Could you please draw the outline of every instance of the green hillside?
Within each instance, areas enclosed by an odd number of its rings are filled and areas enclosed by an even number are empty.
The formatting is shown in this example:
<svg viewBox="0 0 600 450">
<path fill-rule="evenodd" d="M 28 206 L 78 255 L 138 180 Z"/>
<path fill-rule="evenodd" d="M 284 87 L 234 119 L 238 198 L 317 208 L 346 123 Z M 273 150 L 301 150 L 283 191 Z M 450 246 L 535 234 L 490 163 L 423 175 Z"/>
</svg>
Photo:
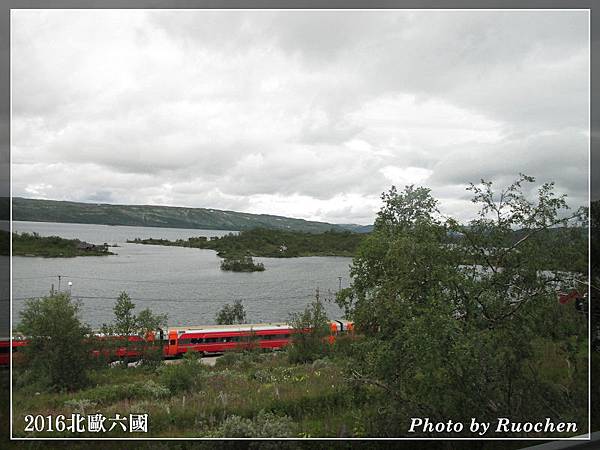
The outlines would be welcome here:
<svg viewBox="0 0 600 450">
<path fill-rule="evenodd" d="M 332 229 L 341 230 L 339 225 L 271 215 L 260 215 L 212 209 L 141 205 L 121 205 L 86 203 L 20 198 L 16 196 L 13 200 L 13 220 L 20 221 L 53 222 L 158 227 L 165 227 L 194 229 L 247 230 L 255 228 L 263 228 L 321 233 Z"/>
</svg>

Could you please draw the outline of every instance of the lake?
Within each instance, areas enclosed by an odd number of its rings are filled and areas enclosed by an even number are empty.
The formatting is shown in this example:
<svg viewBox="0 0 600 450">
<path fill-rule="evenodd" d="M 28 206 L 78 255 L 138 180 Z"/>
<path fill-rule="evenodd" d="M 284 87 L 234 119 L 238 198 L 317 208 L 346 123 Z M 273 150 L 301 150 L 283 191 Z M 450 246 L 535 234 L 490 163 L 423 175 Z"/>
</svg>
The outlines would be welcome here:
<svg viewBox="0 0 600 450">
<path fill-rule="evenodd" d="M 217 311 L 224 305 L 238 299 L 243 301 L 249 322 L 286 321 L 292 312 L 300 312 L 313 298 L 318 287 L 322 298 L 333 297 L 342 278 L 342 287 L 348 287 L 351 258 L 341 257 L 261 258 L 253 258 L 265 265 L 265 272 L 241 273 L 220 271 L 220 259 L 213 250 L 133 244 L 126 243 L 127 239 L 141 238 L 184 239 L 197 236 L 223 236 L 231 231 L 52 223 L 13 221 L 13 232 L 36 232 L 43 236 L 59 236 L 65 238 L 75 238 L 95 244 L 118 244 L 110 250 L 117 255 L 95 257 L 49 258 L 16 256 L 12 258 L 13 278 L 13 326 L 19 321 L 19 314 L 26 299 L 46 295 L 53 285 L 61 290 L 68 291 L 82 303 L 81 314 L 83 321 L 96 328 L 113 320 L 113 305 L 120 292 L 125 291 L 130 295 L 138 310 L 148 307 L 155 313 L 167 313 L 169 326 L 213 324 Z M 334 302 L 323 302 L 330 318 L 342 318 L 342 312 Z"/>
</svg>

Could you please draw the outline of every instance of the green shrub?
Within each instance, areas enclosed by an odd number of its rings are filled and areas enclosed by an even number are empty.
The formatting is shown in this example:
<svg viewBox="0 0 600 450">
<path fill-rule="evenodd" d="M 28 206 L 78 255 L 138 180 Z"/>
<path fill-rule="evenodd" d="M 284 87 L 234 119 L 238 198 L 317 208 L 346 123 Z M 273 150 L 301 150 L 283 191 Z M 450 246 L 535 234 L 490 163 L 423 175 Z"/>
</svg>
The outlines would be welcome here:
<svg viewBox="0 0 600 450">
<path fill-rule="evenodd" d="M 215 366 L 218 367 L 228 367 L 243 370 L 247 370 L 251 368 L 256 364 L 259 364 L 272 356 L 272 352 L 266 353 L 257 346 L 252 348 L 241 350 L 234 350 L 225 352 L 225 354 L 217 359 Z"/>
<path fill-rule="evenodd" d="M 221 425 L 217 434 L 218 437 L 233 438 L 247 438 L 254 437 L 254 426 L 252 420 L 235 415 L 231 415 Z"/>
<path fill-rule="evenodd" d="M 159 367 L 158 371 L 161 384 L 167 387 L 172 394 L 183 392 L 199 387 L 200 381 L 202 377 L 200 375 L 203 370 L 203 366 L 196 360 L 192 354 L 187 354 L 182 362 L 178 364 L 172 364 Z"/>
<path fill-rule="evenodd" d="M 264 438 L 269 437 L 292 437 L 295 433 L 295 426 L 292 420 L 289 416 L 278 416 L 272 413 L 261 410 L 254 422 L 255 430 L 255 437 L 260 437 Z"/>
<path fill-rule="evenodd" d="M 166 398 L 170 396 L 170 390 L 166 387 L 160 384 L 155 382 L 152 380 L 147 380 L 142 386 L 144 392 L 148 394 L 155 399 Z"/>
<path fill-rule="evenodd" d="M 218 437 L 232 438 L 234 437 L 257 438 L 286 437 L 291 437 L 295 435 L 295 425 L 289 416 L 279 416 L 272 413 L 261 410 L 253 420 L 235 415 L 227 417 L 222 423 L 217 433 Z"/>
<path fill-rule="evenodd" d="M 103 385 L 87 391 L 83 394 L 92 401 L 100 403 L 107 404 L 116 402 L 120 400 L 129 399 L 158 399 L 170 397 L 171 392 L 168 388 L 151 380 L 143 382 L 108 385 Z M 84 399 L 75 399 L 73 401 L 81 401 Z"/>
<path fill-rule="evenodd" d="M 303 312 L 291 315 L 289 322 L 294 328 L 291 345 L 286 348 L 289 362 L 295 364 L 309 362 L 321 358 L 330 352 L 330 345 L 327 340 L 329 332 L 329 324 L 325 309 L 321 301 L 317 290 L 315 301 L 310 303 Z"/>
<path fill-rule="evenodd" d="M 233 367 L 241 361 L 242 353 L 234 351 L 229 351 L 224 353 L 224 355 L 216 359 L 215 366 L 218 367 Z"/>
<path fill-rule="evenodd" d="M 317 359 L 313 361 L 311 367 L 314 369 L 319 369 L 327 367 L 331 365 L 332 364 L 331 360 L 325 357 L 323 358 Z"/>
<path fill-rule="evenodd" d="M 72 300 L 69 294 L 61 293 L 55 295 L 27 300 L 24 308 L 20 313 L 21 321 L 17 330 L 28 336 L 29 344 L 24 349 L 25 362 L 31 370 L 32 379 L 39 383 L 45 384 L 48 389 L 60 390 L 80 388 L 88 383 L 88 370 L 92 365 L 89 340 L 90 328 L 79 320 L 79 312 L 80 304 Z"/>
<path fill-rule="evenodd" d="M 85 398 L 79 399 L 72 399 L 64 402 L 65 406 L 66 406 L 83 415 L 85 415 L 87 410 L 97 405 L 97 403 Z"/>
<path fill-rule="evenodd" d="M 148 345 L 144 350 L 142 357 L 141 363 L 143 367 L 150 368 L 157 368 L 162 364 L 163 360 L 163 350 L 161 345 Z"/>
<path fill-rule="evenodd" d="M 246 312 L 243 305 L 241 300 L 237 299 L 231 304 L 227 304 L 222 307 L 218 312 L 216 318 L 216 323 L 222 325 L 241 324 L 246 323 Z M 222 264 L 222 268 L 225 263 L 226 259 Z M 232 269 L 222 269 L 225 270 L 234 270 Z"/>
</svg>

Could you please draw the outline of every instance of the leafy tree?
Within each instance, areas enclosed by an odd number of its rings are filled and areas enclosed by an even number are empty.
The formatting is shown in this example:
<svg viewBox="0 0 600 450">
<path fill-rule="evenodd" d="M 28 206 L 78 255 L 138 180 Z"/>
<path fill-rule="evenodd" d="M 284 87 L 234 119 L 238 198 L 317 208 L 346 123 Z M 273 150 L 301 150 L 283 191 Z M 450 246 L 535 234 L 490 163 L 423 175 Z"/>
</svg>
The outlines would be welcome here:
<svg viewBox="0 0 600 450">
<path fill-rule="evenodd" d="M 288 322 L 294 329 L 291 346 L 288 349 L 288 357 L 291 363 L 302 363 L 312 361 L 321 357 L 329 351 L 327 339 L 326 338 L 329 333 L 329 321 L 327 317 L 326 312 L 317 290 L 314 301 L 307 305 L 305 309 L 300 313 L 291 314 L 290 318 Z"/>
<path fill-rule="evenodd" d="M 155 331 L 160 328 L 166 326 L 167 322 L 168 314 L 154 314 L 148 307 L 137 314 L 136 321 L 136 327 L 139 334 L 144 335 L 149 332 Z"/>
<path fill-rule="evenodd" d="M 590 215 L 591 235 L 591 283 L 589 291 L 591 295 L 590 302 L 591 326 L 592 324 L 591 336 L 592 354 L 591 352 L 592 370 L 592 379 L 598 379 L 600 376 L 600 275 L 600 201 L 597 200 L 591 203 Z M 592 429 L 598 429 L 600 426 L 600 391 L 597 389 L 593 389 L 591 402 L 592 406 Z"/>
<path fill-rule="evenodd" d="M 150 331 L 154 331 L 161 327 L 166 325 L 168 316 L 167 314 L 155 314 L 148 308 L 141 311 L 137 315 L 134 313 L 135 305 L 128 294 L 123 291 L 119 296 L 113 308 L 115 319 L 112 325 L 103 324 L 102 329 L 102 333 L 116 335 L 138 335 L 143 337 Z"/>
<path fill-rule="evenodd" d="M 124 290 L 118 297 L 113 309 L 115 316 L 115 321 L 113 327 L 115 334 L 124 335 L 129 335 L 134 334 L 137 330 L 137 322 L 135 314 L 133 313 L 135 306 L 130 297 Z"/>
<path fill-rule="evenodd" d="M 153 332 L 166 325 L 168 316 L 165 314 L 155 314 L 148 308 L 141 311 L 136 315 L 134 312 L 135 306 L 129 295 L 125 292 L 121 292 L 113 308 L 115 319 L 112 324 L 103 324 L 101 328 L 101 332 L 109 336 L 131 336 L 135 335 L 145 338 L 149 332 Z M 132 343 L 127 339 L 117 338 L 105 340 L 98 340 L 96 344 L 101 351 L 101 355 L 106 352 L 110 355 L 109 360 L 114 358 L 114 353 L 117 348 L 122 347 L 139 346 L 142 355 L 141 360 L 147 367 L 154 367 L 160 364 L 163 356 L 162 345 L 160 342 L 147 342 L 142 346 L 138 343 Z"/>
<path fill-rule="evenodd" d="M 27 336 L 29 342 L 24 348 L 27 364 L 36 381 L 52 389 L 74 389 L 88 383 L 87 371 L 91 364 L 89 341 L 88 337 L 91 330 L 79 320 L 79 304 L 73 301 L 67 293 L 61 293 L 55 295 L 27 300 L 24 308 L 20 314 L 21 320 L 17 330 Z"/>
<path fill-rule="evenodd" d="M 216 319 L 216 323 L 221 325 L 234 324 L 241 324 L 246 323 L 246 313 L 243 305 L 241 300 L 236 300 L 231 304 L 227 304 L 222 307 L 217 314 Z"/>
<path fill-rule="evenodd" d="M 356 383 L 372 384 L 382 390 L 382 411 L 387 411 L 389 421 L 379 421 L 374 434 L 397 435 L 406 430 L 405 423 L 415 414 L 441 420 L 448 418 L 467 420 L 474 416 L 490 421 L 502 416 L 531 421 L 536 418 L 569 416 L 578 419 L 582 427 L 586 422 L 586 319 L 571 306 L 557 303 L 557 290 L 579 286 L 580 274 L 546 270 L 554 261 L 572 253 L 573 242 L 566 240 L 559 245 L 548 239 L 560 227 L 571 225 L 586 226 L 584 209 L 566 216 L 566 197 L 554 195 L 552 182 L 541 185 L 532 201 L 524 188 L 536 180 L 524 175 L 498 194 L 487 181 L 468 187 L 479 210 L 478 217 L 465 226 L 439 212 L 436 201 L 427 188 L 408 186 L 402 193 L 393 188 L 383 195 L 384 205 L 376 220 L 373 232 L 361 246 L 351 268 L 352 285 L 338 294 L 337 301 L 355 321 L 356 330 L 366 337 L 360 344 L 363 357 L 355 361 L 351 374 Z"/>
</svg>

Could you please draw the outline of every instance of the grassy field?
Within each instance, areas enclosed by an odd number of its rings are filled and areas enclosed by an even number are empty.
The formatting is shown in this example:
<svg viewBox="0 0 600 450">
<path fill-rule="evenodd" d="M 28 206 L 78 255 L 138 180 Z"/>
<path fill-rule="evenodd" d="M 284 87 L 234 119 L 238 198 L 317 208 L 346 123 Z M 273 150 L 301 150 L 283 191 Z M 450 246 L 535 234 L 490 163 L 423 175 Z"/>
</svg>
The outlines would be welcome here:
<svg viewBox="0 0 600 450">
<path fill-rule="evenodd" d="M 353 426 L 359 409 L 368 406 L 355 402 L 339 366 L 333 359 L 321 359 L 309 364 L 289 365 L 285 353 L 248 353 L 229 353 L 218 359 L 215 367 L 208 367 L 196 360 L 182 360 L 173 365 L 155 367 L 105 368 L 92 372 L 92 387 L 71 393 L 48 393 L 27 382 L 27 375 L 22 372 L 15 374 L 14 406 L 15 436 L 72 436 L 71 432 L 57 433 L 24 433 L 26 414 L 56 415 L 61 414 L 69 417 L 73 413 L 88 414 L 101 413 L 108 416 L 149 413 L 149 437 L 274 437 L 347 436 L 361 434 Z M 104 433 L 85 433 L 81 436 L 106 437 L 131 437 L 131 433 L 117 429 Z"/>
<path fill-rule="evenodd" d="M 404 430 L 411 419 L 386 408 L 386 392 L 373 385 L 352 383 L 347 377 L 350 360 L 339 355 L 324 357 L 311 363 L 290 364 L 286 352 L 230 352 L 219 358 L 212 368 L 193 358 L 184 358 L 168 364 L 162 362 L 153 366 L 100 368 L 91 371 L 91 384 L 86 388 L 72 392 L 49 392 L 31 382 L 25 369 L 15 369 L 13 387 L 14 437 L 92 437 L 97 438 L 142 437 L 119 428 L 102 433 L 40 432 L 25 432 L 25 415 L 62 416 L 70 417 L 74 412 L 84 415 L 100 413 L 108 418 L 133 414 L 148 414 L 149 420 L 147 437 L 216 438 L 234 437 L 259 438 L 279 437 L 296 438 L 323 437 L 367 437 L 380 436 L 382 424 L 393 420 Z M 562 375 L 562 362 L 556 365 L 547 360 L 553 375 Z M 520 448 L 501 446 L 491 443 L 478 448 Z"/>
</svg>

